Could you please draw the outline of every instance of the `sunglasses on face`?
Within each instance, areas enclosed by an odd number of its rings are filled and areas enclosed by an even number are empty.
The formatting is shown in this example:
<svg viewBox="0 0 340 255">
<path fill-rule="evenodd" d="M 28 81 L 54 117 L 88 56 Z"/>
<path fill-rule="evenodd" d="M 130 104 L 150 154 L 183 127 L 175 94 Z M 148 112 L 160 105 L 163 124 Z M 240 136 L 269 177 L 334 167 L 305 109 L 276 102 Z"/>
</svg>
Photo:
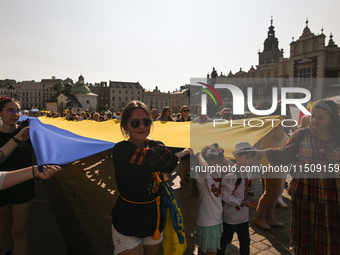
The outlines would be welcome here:
<svg viewBox="0 0 340 255">
<path fill-rule="evenodd" d="M 12 114 L 17 113 L 18 115 L 22 112 L 21 111 L 20 109 L 16 110 L 15 110 L 12 108 L 8 109 L 7 108 L 6 112 L 11 115 L 14 115 Z"/>
<path fill-rule="evenodd" d="M 183 112 L 190 112 L 190 110 L 183 110 Z"/>
<path fill-rule="evenodd" d="M 142 121 L 142 124 L 146 127 L 150 127 L 152 122 L 151 119 L 147 118 L 145 118 L 141 121 L 137 119 L 133 120 L 130 121 L 130 126 L 135 129 L 136 127 L 137 129 Z"/>
</svg>

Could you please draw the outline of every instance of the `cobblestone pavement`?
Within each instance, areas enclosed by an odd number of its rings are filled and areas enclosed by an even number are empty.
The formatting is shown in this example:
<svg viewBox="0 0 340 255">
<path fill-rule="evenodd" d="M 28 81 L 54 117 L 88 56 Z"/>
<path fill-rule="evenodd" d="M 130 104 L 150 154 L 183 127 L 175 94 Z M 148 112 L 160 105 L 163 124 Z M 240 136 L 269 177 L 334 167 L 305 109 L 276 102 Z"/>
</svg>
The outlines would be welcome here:
<svg viewBox="0 0 340 255">
<path fill-rule="evenodd" d="M 88 254 L 109 255 L 113 254 L 113 248 L 111 235 L 110 214 L 112 208 L 119 195 L 116 189 L 112 160 L 106 157 L 105 152 L 79 161 L 74 162 L 64 167 L 62 172 L 55 176 L 55 180 L 50 180 L 45 186 L 50 198 L 52 207 L 62 235 L 69 254 Z M 255 209 L 250 209 L 250 225 L 251 243 L 250 250 L 251 254 L 289 254 L 288 249 L 290 245 L 290 200 L 285 190 L 284 197 L 284 201 L 289 205 L 288 209 L 276 207 L 275 216 L 277 221 L 284 223 L 284 228 L 274 228 L 270 231 L 263 230 L 253 225 L 252 221 Z M 194 220 L 197 201 L 193 200 L 191 194 L 191 185 L 192 181 L 186 186 L 180 187 L 178 169 L 176 169 L 170 177 L 171 184 L 180 203 L 183 215 L 186 231 L 188 245 L 185 254 L 198 254 L 197 248 L 194 238 Z M 249 199 L 258 200 L 262 193 L 262 186 L 260 180 L 256 179 L 252 181 L 255 195 Z M 228 246 L 226 254 L 238 255 L 238 243 L 236 233 L 231 244 Z M 81 252 L 75 252 L 79 245 L 83 247 Z"/>
</svg>

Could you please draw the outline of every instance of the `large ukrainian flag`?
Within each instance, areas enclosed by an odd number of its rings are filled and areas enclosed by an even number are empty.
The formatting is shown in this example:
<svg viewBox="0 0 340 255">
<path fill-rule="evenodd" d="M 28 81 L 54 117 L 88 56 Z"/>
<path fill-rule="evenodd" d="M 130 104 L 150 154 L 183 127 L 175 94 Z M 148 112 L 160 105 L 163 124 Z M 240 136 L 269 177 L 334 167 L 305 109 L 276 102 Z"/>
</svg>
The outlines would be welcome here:
<svg viewBox="0 0 340 255">
<path fill-rule="evenodd" d="M 64 165 L 72 162 L 98 153 L 112 148 L 118 142 L 124 139 L 120 130 L 120 122 L 116 120 L 111 120 L 102 122 L 98 122 L 90 120 L 77 121 L 68 121 L 63 118 L 33 117 L 22 116 L 20 120 L 30 118 L 30 134 L 31 140 L 37 160 L 39 166 L 50 164 Z M 252 126 L 234 125 L 234 126 L 218 124 L 214 127 L 212 123 L 172 122 L 155 121 L 149 135 L 151 139 L 162 141 L 166 146 L 176 148 L 192 148 L 196 153 L 206 146 L 217 142 L 225 151 L 225 156 L 229 158 L 233 158 L 232 153 L 236 144 L 239 142 L 246 141 L 253 145 L 273 129 L 279 122 L 272 122 L 271 119 L 283 119 L 278 116 L 265 117 L 257 118 L 263 120 L 264 125 L 260 127 L 254 127 L 254 121 Z"/>
</svg>

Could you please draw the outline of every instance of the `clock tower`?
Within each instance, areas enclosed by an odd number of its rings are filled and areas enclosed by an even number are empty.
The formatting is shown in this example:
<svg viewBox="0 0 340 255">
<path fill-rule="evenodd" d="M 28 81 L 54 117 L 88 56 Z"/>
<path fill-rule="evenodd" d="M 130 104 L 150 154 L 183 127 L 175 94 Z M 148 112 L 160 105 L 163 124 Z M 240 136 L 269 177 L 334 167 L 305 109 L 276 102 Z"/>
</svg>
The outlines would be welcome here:
<svg viewBox="0 0 340 255">
<path fill-rule="evenodd" d="M 264 47 L 263 51 L 258 53 L 259 55 L 259 65 L 262 65 L 272 63 L 279 63 L 279 58 L 284 55 L 283 54 L 283 50 L 280 51 L 278 47 L 278 40 L 275 36 L 275 32 L 273 24 L 273 20 L 271 17 L 271 25 L 269 28 L 268 35 L 265 41 L 264 42 Z"/>
</svg>

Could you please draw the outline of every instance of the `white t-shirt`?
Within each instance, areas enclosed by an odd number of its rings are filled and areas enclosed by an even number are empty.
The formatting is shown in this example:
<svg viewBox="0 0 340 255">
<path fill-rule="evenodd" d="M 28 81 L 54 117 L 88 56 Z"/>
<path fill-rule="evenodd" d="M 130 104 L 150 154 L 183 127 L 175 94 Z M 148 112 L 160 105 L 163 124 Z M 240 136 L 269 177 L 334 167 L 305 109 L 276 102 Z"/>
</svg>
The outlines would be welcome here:
<svg viewBox="0 0 340 255">
<path fill-rule="evenodd" d="M 221 183 L 218 175 L 214 176 L 208 174 L 204 174 L 195 172 L 195 181 L 198 189 L 199 195 L 199 199 L 196 212 L 195 221 L 196 225 L 205 227 L 210 226 L 214 226 L 222 223 L 222 216 L 223 212 L 221 190 Z"/>
<path fill-rule="evenodd" d="M 240 205 L 245 198 L 245 179 L 251 179 L 251 173 L 242 173 L 241 171 L 242 179 L 240 185 L 235 190 L 235 184 L 237 181 L 238 176 L 234 173 L 230 173 L 223 177 L 221 182 L 222 188 L 223 210 L 223 221 L 229 224 L 234 225 L 242 223 L 249 221 L 249 208 L 245 206 L 241 207 Z"/>
<path fill-rule="evenodd" d="M 4 172 L 0 171 L 0 189 L 1 189 L 6 175 L 7 173 L 8 172 Z"/>
<path fill-rule="evenodd" d="M 201 117 L 195 117 L 197 118 L 192 118 L 194 119 L 191 121 L 196 122 L 202 123 L 203 121 L 199 118 Z M 211 119 L 207 117 L 206 121 L 203 123 L 208 122 L 213 122 L 213 119 Z"/>
</svg>

